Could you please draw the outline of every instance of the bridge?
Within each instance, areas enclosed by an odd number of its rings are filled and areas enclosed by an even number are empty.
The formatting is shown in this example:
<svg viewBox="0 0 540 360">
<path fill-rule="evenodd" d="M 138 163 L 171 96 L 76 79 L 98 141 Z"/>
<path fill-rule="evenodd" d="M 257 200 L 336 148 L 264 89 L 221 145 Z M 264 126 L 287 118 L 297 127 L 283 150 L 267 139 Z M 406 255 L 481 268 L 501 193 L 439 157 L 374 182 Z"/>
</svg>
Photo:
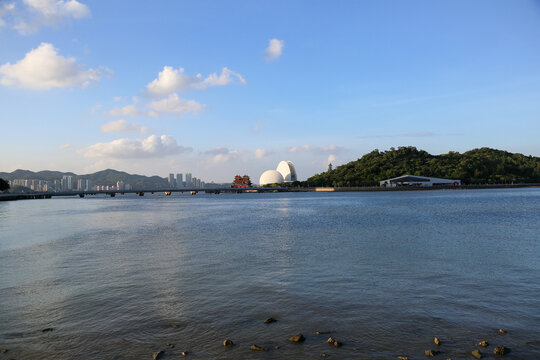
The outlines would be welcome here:
<svg viewBox="0 0 540 360">
<path fill-rule="evenodd" d="M 176 192 L 182 193 L 187 192 L 193 195 L 195 195 L 200 192 L 212 194 L 229 193 L 244 193 L 279 192 L 285 192 L 290 190 L 286 187 L 259 187 L 237 188 L 226 188 L 220 187 L 218 188 L 173 188 L 151 189 L 125 190 L 108 190 L 76 191 L 46 192 L 23 193 L 17 194 L 6 193 L 0 195 L 0 201 L 34 199 L 49 199 L 54 197 L 78 196 L 81 198 L 88 196 L 103 195 L 113 197 L 117 195 L 136 194 L 139 196 L 143 196 L 146 194 L 163 193 L 167 196 L 169 196 Z"/>
</svg>

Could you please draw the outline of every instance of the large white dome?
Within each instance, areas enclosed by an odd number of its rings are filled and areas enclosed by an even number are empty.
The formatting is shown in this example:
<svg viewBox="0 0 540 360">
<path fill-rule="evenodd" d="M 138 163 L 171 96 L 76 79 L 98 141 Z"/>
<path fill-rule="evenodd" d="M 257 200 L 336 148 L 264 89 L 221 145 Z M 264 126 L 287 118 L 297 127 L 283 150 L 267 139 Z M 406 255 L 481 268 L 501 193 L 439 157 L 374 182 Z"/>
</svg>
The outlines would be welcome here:
<svg viewBox="0 0 540 360">
<path fill-rule="evenodd" d="M 284 182 L 284 179 L 281 173 L 275 170 L 266 170 L 260 177 L 259 181 L 259 185 L 263 185 L 272 184 L 276 183 L 279 184 Z"/>
<path fill-rule="evenodd" d="M 292 182 L 297 181 L 297 176 L 296 171 L 294 165 L 291 161 L 282 161 L 278 164 L 277 169 L 277 171 L 280 172 L 283 177 L 285 182 Z"/>
</svg>

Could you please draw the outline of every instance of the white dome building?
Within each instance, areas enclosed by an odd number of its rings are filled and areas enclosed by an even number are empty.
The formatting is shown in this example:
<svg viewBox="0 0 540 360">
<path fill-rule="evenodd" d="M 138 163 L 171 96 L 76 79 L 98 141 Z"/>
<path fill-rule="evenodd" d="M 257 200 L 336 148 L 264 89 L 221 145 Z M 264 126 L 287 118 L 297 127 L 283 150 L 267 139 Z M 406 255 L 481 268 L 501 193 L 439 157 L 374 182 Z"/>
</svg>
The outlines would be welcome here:
<svg viewBox="0 0 540 360">
<path fill-rule="evenodd" d="M 294 165 L 291 161 L 282 161 L 278 164 L 277 169 L 277 171 L 280 172 L 283 177 L 285 182 L 292 182 L 297 181 L 297 176 L 296 171 Z"/>
<path fill-rule="evenodd" d="M 281 173 L 275 170 L 267 170 L 261 175 L 259 181 L 259 185 L 275 184 L 279 184 L 284 182 L 284 178 Z"/>
</svg>

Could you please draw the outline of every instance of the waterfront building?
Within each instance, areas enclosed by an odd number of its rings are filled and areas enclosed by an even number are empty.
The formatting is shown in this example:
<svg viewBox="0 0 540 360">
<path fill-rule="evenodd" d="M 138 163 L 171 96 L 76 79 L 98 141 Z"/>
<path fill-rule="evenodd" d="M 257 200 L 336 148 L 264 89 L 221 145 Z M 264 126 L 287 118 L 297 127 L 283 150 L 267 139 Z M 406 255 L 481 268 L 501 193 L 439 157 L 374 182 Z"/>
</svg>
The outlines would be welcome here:
<svg viewBox="0 0 540 360">
<path fill-rule="evenodd" d="M 85 191 L 90 191 L 92 188 L 92 181 L 88 179 L 87 178 L 85 185 Z"/>
<path fill-rule="evenodd" d="M 411 175 L 404 175 L 399 177 L 388 179 L 380 181 L 380 187 L 404 187 L 408 186 L 421 187 L 444 186 L 461 186 L 461 180 L 427 177 Z"/>
<path fill-rule="evenodd" d="M 85 180 L 83 179 L 78 179 L 77 184 L 77 190 L 79 191 L 83 191 L 85 187 Z"/>
<path fill-rule="evenodd" d="M 62 186 L 62 190 L 66 191 L 70 191 L 73 190 L 73 177 L 71 176 L 64 175 L 61 181 Z"/>
<path fill-rule="evenodd" d="M 168 177 L 168 181 L 170 186 L 173 187 L 177 186 L 176 185 L 176 180 L 175 182 L 174 174 L 170 173 Z"/>
<path fill-rule="evenodd" d="M 116 189 L 120 191 L 123 190 L 125 190 L 125 183 L 122 181 L 117 181 Z"/>
<path fill-rule="evenodd" d="M 190 173 L 186 173 L 186 178 L 185 183 L 186 181 L 186 187 L 191 187 L 192 185 L 192 174 Z"/>
<path fill-rule="evenodd" d="M 231 188 L 246 188 L 251 187 L 252 184 L 248 175 L 240 176 L 241 175 L 236 175 L 234 180 L 231 186 Z"/>
<path fill-rule="evenodd" d="M 264 172 L 260 177 L 259 182 L 260 185 L 264 185 L 278 183 L 289 182 L 293 182 L 297 181 L 297 173 L 294 164 L 290 161 L 281 161 L 278 165 L 276 170 L 268 170 Z"/>
<path fill-rule="evenodd" d="M 177 188 L 182 188 L 183 186 L 183 174 L 181 173 L 177 173 L 176 176 L 176 184 Z"/>
</svg>

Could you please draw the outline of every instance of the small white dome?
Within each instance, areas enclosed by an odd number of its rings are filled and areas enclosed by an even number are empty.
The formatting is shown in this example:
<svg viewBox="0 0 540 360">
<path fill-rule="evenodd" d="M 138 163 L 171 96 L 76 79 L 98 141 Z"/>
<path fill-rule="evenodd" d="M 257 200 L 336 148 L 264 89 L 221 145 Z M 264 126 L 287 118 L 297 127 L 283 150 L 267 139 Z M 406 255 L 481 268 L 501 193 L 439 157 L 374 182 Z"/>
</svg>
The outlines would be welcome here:
<svg viewBox="0 0 540 360">
<path fill-rule="evenodd" d="M 297 176 L 296 171 L 294 165 L 291 161 L 282 161 L 278 164 L 277 169 L 277 171 L 281 173 L 284 179 L 284 181 L 288 182 L 292 182 L 297 181 Z"/>
<path fill-rule="evenodd" d="M 259 185 L 263 185 L 272 184 L 276 183 L 279 184 L 284 182 L 284 179 L 281 173 L 275 170 L 266 170 L 260 177 L 259 181 Z"/>
</svg>

